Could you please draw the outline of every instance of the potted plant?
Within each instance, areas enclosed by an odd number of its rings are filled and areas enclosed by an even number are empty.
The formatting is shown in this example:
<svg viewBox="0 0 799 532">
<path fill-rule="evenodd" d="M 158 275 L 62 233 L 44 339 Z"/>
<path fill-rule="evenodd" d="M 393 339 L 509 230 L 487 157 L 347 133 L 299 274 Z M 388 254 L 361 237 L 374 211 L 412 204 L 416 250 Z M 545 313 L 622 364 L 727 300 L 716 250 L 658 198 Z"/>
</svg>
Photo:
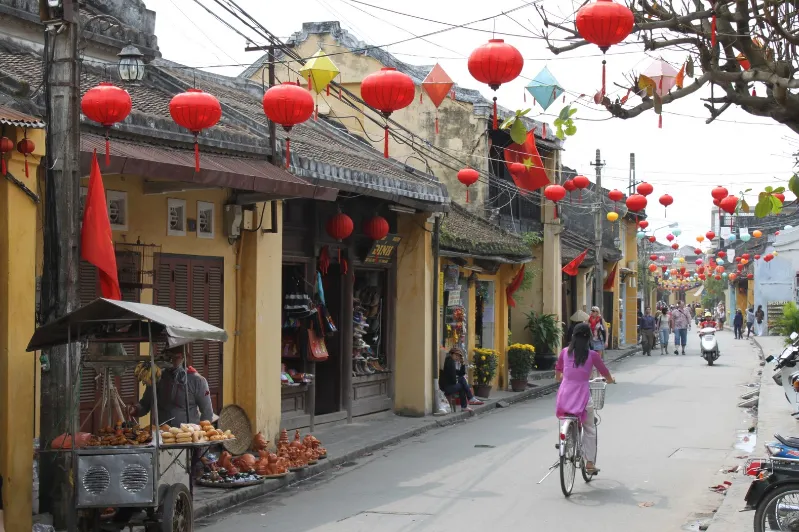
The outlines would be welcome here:
<svg viewBox="0 0 799 532">
<path fill-rule="evenodd" d="M 556 351 L 560 343 L 562 335 L 562 327 L 556 314 L 537 313 L 533 310 L 528 314 L 526 314 L 527 320 L 526 330 L 529 330 L 532 336 L 532 343 L 535 349 L 535 357 L 534 368 L 540 370 L 549 370 L 553 368 L 557 358 Z"/>
<path fill-rule="evenodd" d="M 511 378 L 510 381 L 512 391 L 517 392 L 525 391 L 528 383 L 528 376 L 534 367 L 535 357 L 535 348 L 533 345 L 516 343 L 508 346 L 508 364 Z"/>
<path fill-rule="evenodd" d="M 496 351 L 492 349 L 475 348 L 473 357 L 474 375 L 474 395 L 485 398 L 489 397 L 492 387 L 492 382 L 496 374 L 498 365 L 498 355 Z"/>
</svg>

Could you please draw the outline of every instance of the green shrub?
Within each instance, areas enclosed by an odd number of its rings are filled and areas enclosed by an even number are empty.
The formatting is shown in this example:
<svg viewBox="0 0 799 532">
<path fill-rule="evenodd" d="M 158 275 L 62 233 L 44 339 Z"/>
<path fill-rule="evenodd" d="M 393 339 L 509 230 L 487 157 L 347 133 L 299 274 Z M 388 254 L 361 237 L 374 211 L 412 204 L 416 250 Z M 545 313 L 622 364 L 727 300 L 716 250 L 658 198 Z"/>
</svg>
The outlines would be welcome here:
<svg viewBox="0 0 799 532">
<path fill-rule="evenodd" d="M 790 343 L 789 335 L 794 332 L 799 332 L 799 309 L 794 302 L 787 302 L 783 308 L 783 315 L 774 321 L 775 322 L 769 324 L 770 330 L 786 337 L 786 343 Z"/>
<path fill-rule="evenodd" d="M 476 385 L 490 385 L 496 375 L 498 364 L 498 355 L 496 351 L 492 349 L 475 348 L 473 358 L 475 382 Z"/>
<path fill-rule="evenodd" d="M 533 370 L 535 358 L 535 347 L 529 344 L 517 344 L 509 345 L 507 352 L 508 354 L 508 363 L 510 374 L 512 379 L 527 379 L 528 374 Z"/>
</svg>

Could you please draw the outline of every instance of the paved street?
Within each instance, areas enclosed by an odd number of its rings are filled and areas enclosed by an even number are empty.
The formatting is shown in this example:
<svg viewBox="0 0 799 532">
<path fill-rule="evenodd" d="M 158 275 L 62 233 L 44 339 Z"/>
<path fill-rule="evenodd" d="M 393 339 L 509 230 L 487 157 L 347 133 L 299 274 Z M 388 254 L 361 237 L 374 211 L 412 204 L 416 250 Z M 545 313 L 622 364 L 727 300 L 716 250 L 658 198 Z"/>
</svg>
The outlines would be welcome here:
<svg viewBox="0 0 799 532">
<path fill-rule="evenodd" d="M 554 417 L 554 395 L 522 403 L 462 424 L 430 432 L 303 483 L 203 521 L 198 528 L 206 532 L 265 530 L 301 532 L 374 532 L 474 530 L 545 530 L 576 531 L 657 531 L 698 530 L 698 523 L 710 517 L 723 498 L 707 489 L 725 479 L 718 471 L 755 442 L 742 442 L 752 419 L 735 405 L 746 383 L 753 382 L 759 359 L 748 340 L 734 340 L 731 331 L 718 333 L 722 356 L 712 368 L 699 357 L 695 329 L 690 332 L 688 356 L 634 356 L 615 368 L 618 384 L 609 388 L 599 432 L 599 479 L 586 486 L 579 477 L 571 500 L 562 497 L 557 471 L 541 484 L 536 484 L 556 458 L 556 421 Z"/>
</svg>

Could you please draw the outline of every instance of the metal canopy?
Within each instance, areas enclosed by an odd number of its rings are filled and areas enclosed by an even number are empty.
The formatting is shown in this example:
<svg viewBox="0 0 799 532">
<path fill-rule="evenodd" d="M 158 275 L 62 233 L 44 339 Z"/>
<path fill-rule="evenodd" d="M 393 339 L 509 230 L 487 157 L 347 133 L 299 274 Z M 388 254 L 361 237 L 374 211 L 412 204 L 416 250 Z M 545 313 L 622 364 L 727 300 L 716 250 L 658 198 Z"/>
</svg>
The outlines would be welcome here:
<svg viewBox="0 0 799 532">
<path fill-rule="evenodd" d="M 152 327 L 153 338 L 167 341 L 170 346 L 175 346 L 198 340 L 218 341 L 223 342 L 227 340 L 227 334 L 224 330 L 167 307 L 100 298 L 66 315 L 59 319 L 36 330 L 28 346 L 28 352 L 66 344 L 70 341 L 78 341 L 103 331 L 109 323 L 144 325 L 145 336 L 148 324 Z"/>
</svg>

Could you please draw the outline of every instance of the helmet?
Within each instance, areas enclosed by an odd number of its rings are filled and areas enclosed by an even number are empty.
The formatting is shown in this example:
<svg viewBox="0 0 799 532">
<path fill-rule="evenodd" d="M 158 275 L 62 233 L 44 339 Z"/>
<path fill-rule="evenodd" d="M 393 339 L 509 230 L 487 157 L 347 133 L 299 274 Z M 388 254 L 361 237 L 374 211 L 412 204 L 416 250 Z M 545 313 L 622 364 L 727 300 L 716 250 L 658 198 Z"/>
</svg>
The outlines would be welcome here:
<svg viewBox="0 0 799 532">
<path fill-rule="evenodd" d="M 706 311 L 704 315 L 705 318 L 710 318 L 712 317 L 710 312 L 708 311 Z"/>
</svg>

